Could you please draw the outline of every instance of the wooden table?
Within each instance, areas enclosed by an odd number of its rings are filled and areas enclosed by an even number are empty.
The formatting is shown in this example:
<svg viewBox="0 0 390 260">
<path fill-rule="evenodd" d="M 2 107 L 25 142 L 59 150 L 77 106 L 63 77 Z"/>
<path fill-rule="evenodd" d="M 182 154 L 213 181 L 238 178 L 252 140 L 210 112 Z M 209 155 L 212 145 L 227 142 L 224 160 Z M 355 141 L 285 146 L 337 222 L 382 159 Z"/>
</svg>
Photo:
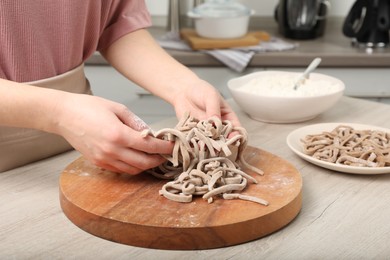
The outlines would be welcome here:
<svg viewBox="0 0 390 260">
<path fill-rule="evenodd" d="M 0 174 L 0 259 L 14 258 L 53 259 L 229 259 L 363 259 L 371 258 L 382 259 L 389 257 L 390 217 L 390 174 L 368 176 L 344 174 L 324 169 L 308 163 L 294 154 L 286 145 L 286 136 L 294 129 L 311 124 L 327 122 L 344 122 L 370 124 L 390 128 L 390 106 L 352 98 L 343 97 L 341 101 L 332 109 L 313 120 L 297 124 L 267 124 L 251 120 L 233 104 L 244 126 L 249 132 L 249 144 L 271 152 L 293 163 L 303 176 L 303 207 L 297 218 L 282 230 L 258 240 L 240 245 L 219 249 L 196 251 L 171 251 L 140 248 L 114 243 L 91 235 L 81 230 L 68 220 L 60 208 L 58 196 L 58 181 L 60 173 L 71 162 L 80 156 L 74 151 Z M 173 127 L 176 121 L 170 119 L 152 126 L 155 130 L 165 126 Z"/>
</svg>

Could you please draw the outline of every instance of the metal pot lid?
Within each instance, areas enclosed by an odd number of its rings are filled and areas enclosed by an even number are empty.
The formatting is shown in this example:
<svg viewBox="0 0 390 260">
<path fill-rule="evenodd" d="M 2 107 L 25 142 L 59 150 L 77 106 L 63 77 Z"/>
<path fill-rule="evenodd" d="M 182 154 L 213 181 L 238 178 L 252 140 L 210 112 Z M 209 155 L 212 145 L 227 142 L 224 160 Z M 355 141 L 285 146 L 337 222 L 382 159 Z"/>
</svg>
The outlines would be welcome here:
<svg viewBox="0 0 390 260">
<path fill-rule="evenodd" d="M 192 11 L 194 14 L 203 17 L 228 17 L 247 16 L 251 14 L 251 10 L 247 7 L 239 3 L 234 0 L 209 0 L 204 3 L 195 7 Z"/>
</svg>

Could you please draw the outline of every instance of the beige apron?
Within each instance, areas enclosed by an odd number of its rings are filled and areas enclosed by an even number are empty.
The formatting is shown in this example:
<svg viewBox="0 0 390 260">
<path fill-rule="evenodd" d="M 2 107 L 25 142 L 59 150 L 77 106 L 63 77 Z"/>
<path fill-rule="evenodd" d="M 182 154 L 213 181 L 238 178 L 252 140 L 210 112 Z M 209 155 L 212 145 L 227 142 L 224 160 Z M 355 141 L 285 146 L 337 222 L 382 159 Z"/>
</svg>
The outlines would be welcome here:
<svg viewBox="0 0 390 260">
<path fill-rule="evenodd" d="M 32 129 L 6 127 L 0 126 L 0 172 L 8 170 L 42 159 L 73 149 L 66 140 L 60 136 Z M 76 68 L 63 74 L 50 78 L 32 82 L 24 83 L 31 85 L 47 88 L 61 90 L 69 92 L 78 93 L 91 94 L 89 83 L 84 74 L 84 67 L 83 64 Z"/>
</svg>

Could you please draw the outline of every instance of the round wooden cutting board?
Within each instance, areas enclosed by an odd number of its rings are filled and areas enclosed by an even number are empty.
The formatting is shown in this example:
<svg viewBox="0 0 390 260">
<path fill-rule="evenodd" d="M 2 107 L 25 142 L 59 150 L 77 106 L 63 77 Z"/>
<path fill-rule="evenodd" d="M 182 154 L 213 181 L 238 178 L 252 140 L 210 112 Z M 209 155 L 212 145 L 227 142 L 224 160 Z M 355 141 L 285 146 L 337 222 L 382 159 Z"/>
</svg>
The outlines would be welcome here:
<svg viewBox="0 0 390 260">
<path fill-rule="evenodd" d="M 98 237 L 124 244 L 148 248 L 180 250 L 218 248 L 242 243 L 260 238 L 282 228 L 295 218 L 301 209 L 302 195 L 302 179 L 300 173 L 288 162 L 268 152 L 252 147 L 247 147 L 245 154 L 246 161 L 251 164 L 262 169 L 265 173 L 263 177 L 244 169 L 258 180 L 258 184 L 250 184 L 241 193 L 261 198 L 268 201 L 269 205 L 265 206 L 252 202 L 240 200 L 225 200 L 217 197 L 211 205 L 200 197 L 195 199 L 190 203 L 182 203 L 171 201 L 159 195 L 159 191 L 166 181 L 158 179 L 146 173 L 134 176 L 109 172 L 92 165 L 82 157 L 70 164 L 62 173 L 60 177 L 60 202 L 64 213 L 73 223 L 82 229 Z"/>
</svg>

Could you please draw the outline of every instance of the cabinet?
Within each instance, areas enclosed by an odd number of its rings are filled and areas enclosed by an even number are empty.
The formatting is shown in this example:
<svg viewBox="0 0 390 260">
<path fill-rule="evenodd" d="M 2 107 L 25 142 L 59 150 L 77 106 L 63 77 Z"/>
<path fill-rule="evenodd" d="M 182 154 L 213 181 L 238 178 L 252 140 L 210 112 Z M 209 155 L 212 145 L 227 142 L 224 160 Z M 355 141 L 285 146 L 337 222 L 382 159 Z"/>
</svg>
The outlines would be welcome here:
<svg viewBox="0 0 390 260">
<path fill-rule="evenodd" d="M 175 114 L 174 110 L 169 103 L 150 94 L 140 87 L 123 76 L 110 66 L 106 65 L 102 66 L 97 66 L 87 65 L 85 68 L 85 72 L 87 77 L 90 82 L 94 95 L 106 98 L 126 105 L 130 110 L 141 118 L 147 123 L 150 124 L 154 122 L 160 121 L 165 118 L 174 116 Z"/>
<path fill-rule="evenodd" d="M 86 74 L 91 84 L 94 94 L 123 104 L 149 124 L 156 122 L 175 115 L 174 109 L 166 102 L 150 94 L 140 87 L 125 78 L 110 66 L 96 66 L 88 65 L 86 68 Z M 345 95 L 372 100 L 385 103 L 390 104 L 390 70 L 386 68 L 317 68 L 316 72 L 325 74 L 336 77 L 343 81 L 346 86 Z M 228 80 L 245 74 L 261 70 L 280 70 L 301 72 L 305 68 L 290 68 L 286 67 L 264 68 L 249 68 L 243 73 L 239 73 L 223 67 L 192 67 L 191 69 L 200 77 L 209 82 L 216 87 L 225 98 L 232 98 L 226 85 Z"/>
<path fill-rule="evenodd" d="M 315 72 L 324 74 L 335 77 L 343 81 L 346 87 L 345 95 L 360 98 L 373 100 L 390 104 L 390 68 L 318 68 Z M 212 84 L 219 89 L 222 94 L 227 98 L 231 97 L 226 85 L 227 81 L 232 78 L 253 72 L 263 70 L 275 70 L 299 72 L 303 72 L 305 68 L 273 67 L 267 68 L 249 68 L 243 73 L 237 73 L 232 71 L 227 68 L 191 68 L 195 73 Z"/>
</svg>

